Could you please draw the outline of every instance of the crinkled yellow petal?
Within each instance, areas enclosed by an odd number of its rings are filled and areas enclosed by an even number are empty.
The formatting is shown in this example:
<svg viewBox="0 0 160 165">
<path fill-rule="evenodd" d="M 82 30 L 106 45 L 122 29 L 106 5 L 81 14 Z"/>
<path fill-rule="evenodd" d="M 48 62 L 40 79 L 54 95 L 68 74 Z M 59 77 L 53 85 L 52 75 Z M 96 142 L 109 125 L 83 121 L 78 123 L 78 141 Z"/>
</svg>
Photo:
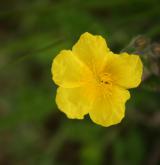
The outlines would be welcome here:
<svg viewBox="0 0 160 165">
<path fill-rule="evenodd" d="M 129 91 L 124 89 L 117 86 L 112 86 L 111 88 L 107 90 L 103 89 L 101 92 L 100 96 L 97 97 L 94 102 L 91 110 L 89 113 L 90 117 L 93 121 L 94 122 L 98 124 L 106 127 L 112 125 L 119 123 L 123 119 L 125 112 L 125 103 L 130 97 Z"/>
<path fill-rule="evenodd" d="M 123 53 L 119 55 L 114 54 L 110 55 L 110 57 L 108 61 L 107 60 L 106 69 L 105 67 L 106 72 L 110 73 L 112 77 L 113 81 L 113 83 L 117 84 L 127 89 L 136 87 L 140 84 L 142 76 L 143 69 L 143 65 L 139 56 L 137 55 L 128 55 L 127 53 Z"/>
<path fill-rule="evenodd" d="M 91 105 L 93 101 L 90 96 L 90 91 L 86 89 L 88 88 L 83 87 L 71 88 L 67 88 L 59 87 L 57 91 L 56 99 L 56 103 L 57 103 L 59 109 L 66 114 L 68 118 L 75 119 L 83 119 L 84 117 L 84 115 L 88 113 L 91 107 Z"/>
<path fill-rule="evenodd" d="M 71 52 L 73 51 L 67 50 L 63 50 L 57 55 L 53 61 L 51 70 L 52 74 L 52 78 L 56 84 L 62 87 L 71 88 L 80 86 L 85 83 L 86 79 L 87 78 L 91 76 L 91 73 L 87 67 Z"/>
<path fill-rule="evenodd" d="M 73 46 L 72 51 L 77 55 L 79 59 L 85 63 L 85 64 L 91 68 L 93 72 L 97 72 L 102 69 L 105 63 L 106 63 L 107 57 L 107 53 L 109 53 L 109 48 L 107 46 L 106 42 L 104 38 L 98 35 L 93 35 L 87 32 L 83 34 L 82 34 L 80 38 L 77 43 Z"/>
</svg>

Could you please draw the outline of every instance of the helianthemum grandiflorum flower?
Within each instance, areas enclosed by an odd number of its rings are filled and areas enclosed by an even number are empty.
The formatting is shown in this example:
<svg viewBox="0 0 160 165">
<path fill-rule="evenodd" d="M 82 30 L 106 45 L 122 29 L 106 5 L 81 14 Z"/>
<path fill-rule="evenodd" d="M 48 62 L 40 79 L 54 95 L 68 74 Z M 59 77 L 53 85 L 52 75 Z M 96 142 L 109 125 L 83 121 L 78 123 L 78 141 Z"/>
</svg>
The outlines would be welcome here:
<svg viewBox="0 0 160 165">
<path fill-rule="evenodd" d="M 110 51 L 106 44 L 105 39 L 100 36 L 91 34 L 87 32 L 82 34 L 80 38 L 77 43 L 73 46 L 72 50 L 63 50 L 57 55 L 53 61 L 51 72 L 52 70 L 53 81 L 59 86 L 57 91 L 56 100 L 59 109 L 66 114 L 68 118 L 75 119 L 83 119 L 85 114 L 89 114 L 89 115 L 93 122 L 103 126 L 108 126 L 119 123 L 124 116 L 125 112 L 125 105 L 126 101 L 130 98 L 130 94 L 127 89 L 136 87 L 140 84 L 142 75 L 142 63 L 138 55 L 130 55 L 126 53 L 116 54 Z"/>
</svg>

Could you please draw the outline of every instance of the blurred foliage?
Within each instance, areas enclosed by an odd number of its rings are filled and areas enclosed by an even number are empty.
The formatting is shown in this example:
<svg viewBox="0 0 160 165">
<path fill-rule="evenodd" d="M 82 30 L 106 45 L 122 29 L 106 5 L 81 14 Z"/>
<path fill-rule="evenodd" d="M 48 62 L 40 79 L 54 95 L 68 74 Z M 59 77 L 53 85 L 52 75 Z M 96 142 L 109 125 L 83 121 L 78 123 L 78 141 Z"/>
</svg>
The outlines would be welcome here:
<svg viewBox="0 0 160 165">
<path fill-rule="evenodd" d="M 0 11 L 0 133 L 0 165 L 70 165 L 74 164 L 91 165 L 139 165 L 143 164 L 152 165 L 160 164 L 160 42 L 160 2 L 157 0 L 114 0 L 110 1 L 106 0 L 32 0 L 6 0 L 1 2 Z M 126 116 L 120 124 L 107 128 L 101 127 L 92 123 L 88 117 L 83 120 L 70 120 L 57 109 L 54 99 L 55 98 L 56 86 L 52 83 L 50 70 L 52 61 L 56 54 L 62 49 L 69 49 L 82 33 L 87 31 L 96 34 L 100 34 L 107 38 L 108 44 L 114 52 L 126 51 L 140 54 L 145 65 L 143 82 L 139 88 L 131 90 L 132 98 L 128 101 L 126 111 Z"/>
</svg>

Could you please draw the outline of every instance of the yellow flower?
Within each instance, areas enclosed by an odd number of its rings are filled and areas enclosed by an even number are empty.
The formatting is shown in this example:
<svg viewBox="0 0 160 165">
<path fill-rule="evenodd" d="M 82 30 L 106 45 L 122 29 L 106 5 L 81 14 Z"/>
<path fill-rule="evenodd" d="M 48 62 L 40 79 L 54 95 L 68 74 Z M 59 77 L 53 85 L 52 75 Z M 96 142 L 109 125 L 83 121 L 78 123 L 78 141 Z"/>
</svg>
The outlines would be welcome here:
<svg viewBox="0 0 160 165">
<path fill-rule="evenodd" d="M 124 116 L 125 112 L 125 105 L 126 101 L 130 98 L 130 94 L 127 89 L 136 87 L 140 84 L 141 80 L 142 72 L 142 63 L 138 55 L 130 55 L 126 53 L 122 53 L 119 55 L 115 54 L 108 49 L 105 39 L 100 36 L 91 34 L 87 32 L 82 34 L 80 38 L 77 43 L 73 46 L 72 50 L 63 50 L 57 55 L 53 61 L 51 70 L 54 82 L 59 86 L 56 97 L 56 102 L 60 110 L 66 114 L 68 118 L 75 119 L 83 119 L 85 114 L 89 114 L 89 115 L 93 122 L 103 126 L 109 126 L 120 122 Z"/>
</svg>

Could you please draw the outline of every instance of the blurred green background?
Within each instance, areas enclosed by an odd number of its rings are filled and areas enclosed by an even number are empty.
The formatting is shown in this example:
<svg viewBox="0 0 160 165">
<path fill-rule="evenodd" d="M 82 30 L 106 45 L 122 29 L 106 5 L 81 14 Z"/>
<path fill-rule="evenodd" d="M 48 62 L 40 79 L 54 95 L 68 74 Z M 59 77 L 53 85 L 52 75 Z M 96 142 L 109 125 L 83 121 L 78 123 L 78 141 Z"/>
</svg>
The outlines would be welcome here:
<svg viewBox="0 0 160 165">
<path fill-rule="evenodd" d="M 156 165 L 160 164 L 160 44 L 158 43 L 160 40 L 160 1 L 151 0 L 71 0 L 6 0 L 0 2 L 0 165 Z M 83 120 L 70 120 L 62 113 L 57 109 L 55 102 L 56 87 L 51 80 L 51 64 L 53 59 L 60 50 L 65 49 L 70 49 L 82 33 L 87 31 L 95 34 L 99 34 L 107 39 L 109 47 L 115 52 L 119 53 L 124 48 L 125 51 L 136 52 L 140 54 L 145 64 L 144 80 L 139 88 L 131 90 L 132 97 L 127 103 L 126 112 L 126 116 L 120 124 L 106 128 L 96 125 L 87 117 Z"/>
</svg>

